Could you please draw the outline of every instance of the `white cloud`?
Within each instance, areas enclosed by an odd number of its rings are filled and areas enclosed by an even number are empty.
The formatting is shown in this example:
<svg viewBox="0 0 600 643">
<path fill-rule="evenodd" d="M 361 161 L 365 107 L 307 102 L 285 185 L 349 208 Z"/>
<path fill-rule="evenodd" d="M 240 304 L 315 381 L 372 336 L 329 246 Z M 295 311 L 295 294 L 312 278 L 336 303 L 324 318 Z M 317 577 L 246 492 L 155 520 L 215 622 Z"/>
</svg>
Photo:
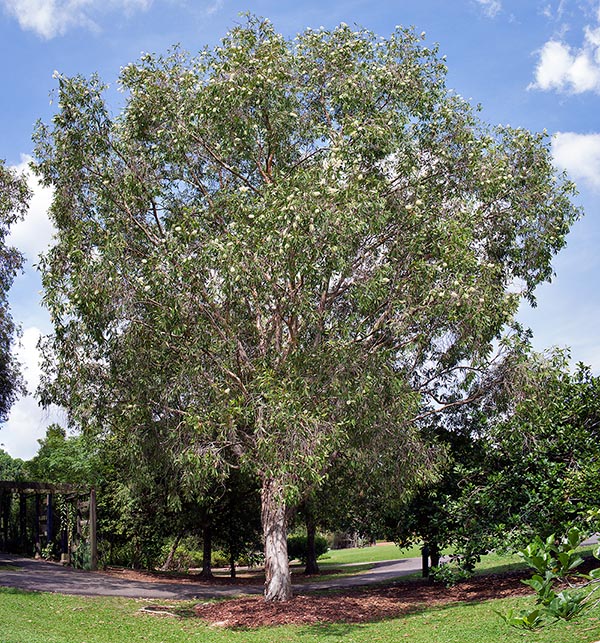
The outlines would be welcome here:
<svg viewBox="0 0 600 643">
<path fill-rule="evenodd" d="M 225 0 L 215 0 L 207 7 L 206 12 L 207 15 L 212 15 L 216 13 L 222 9 L 225 3 Z"/>
<path fill-rule="evenodd" d="M 539 53 L 539 59 L 535 72 L 535 81 L 528 87 L 545 91 L 552 90 L 577 94 L 589 91 L 600 93 L 600 26 L 592 27 L 588 25 L 584 27 L 584 40 L 582 46 L 578 48 L 574 48 L 559 39 L 552 39 L 545 43 Z M 596 19 L 600 22 L 600 8 Z"/>
<path fill-rule="evenodd" d="M 46 316 L 36 304 L 32 304 L 30 314 L 31 320 L 15 350 L 17 358 L 21 365 L 29 394 L 18 399 L 11 409 L 8 420 L 0 429 L 0 443 L 12 456 L 27 459 L 33 457 L 38 447 L 37 440 L 45 435 L 46 427 L 52 422 L 64 420 L 61 412 L 54 408 L 47 411 L 40 408 L 33 394 L 38 386 L 41 374 L 37 344 L 42 332 L 37 324 L 44 325 Z M 14 168 L 17 172 L 25 174 L 28 185 L 32 193 L 26 217 L 13 226 L 7 240 L 8 244 L 13 245 L 23 252 L 29 264 L 36 264 L 39 254 L 47 249 L 51 241 L 54 229 L 48 215 L 48 211 L 52 198 L 52 188 L 42 187 L 27 165 L 31 157 L 23 156 L 20 164 Z"/>
<path fill-rule="evenodd" d="M 490 18 L 494 18 L 502 9 L 502 5 L 500 0 L 476 0 L 482 7 L 485 15 Z"/>
<path fill-rule="evenodd" d="M 558 132 L 552 138 L 552 151 L 555 162 L 558 167 L 567 171 L 571 178 L 577 181 L 582 181 L 595 190 L 600 190 L 600 134 L 581 134 L 570 132 Z"/>
<path fill-rule="evenodd" d="M 541 8 L 541 12 L 544 16 L 550 20 L 561 20 L 563 16 L 566 6 L 568 0 L 560 0 L 557 7 L 555 12 L 551 3 L 548 4 Z"/>
<path fill-rule="evenodd" d="M 63 34 L 71 28 L 81 27 L 89 29 L 98 29 L 97 24 L 93 18 L 98 14 L 110 11 L 120 11 L 128 13 L 147 9 L 153 0 L 108 0 L 104 2 L 97 0 L 1 0 L 9 14 L 17 19 L 22 29 L 32 31 L 44 39 L 50 39 Z"/>
<path fill-rule="evenodd" d="M 23 331 L 22 337 L 15 351 L 17 358 L 22 366 L 22 372 L 27 384 L 28 391 L 34 391 L 39 386 L 41 371 L 39 361 L 39 352 L 37 346 L 42 334 L 39 328 L 35 327 L 29 327 Z"/>
<path fill-rule="evenodd" d="M 0 443 L 4 449 L 14 457 L 29 459 L 35 455 L 38 446 L 37 440 L 44 437 L 47 426 L 53 422 L 65 423 L 63 414 L 58 408 L 52 408 L 46 411 L 39 407 L 34 397 L 30 394 L 19 399 L 13 406 L 10 412 L 8 420 L 0 429 Z M 22 371 L 26 381 L 28 390 L 34 392 L 39 383 L 41 373 L 37 345 L 42 332 L 37 327 L 29 327 L 24 330 L 20 344 L 15 351 L 18 359 L 22 365 Z"/>
<path fill-rule="evenodd" d="M 17 247 L 25 256 L 29 263 L 36 264 L 39 254 L 47 249 L 51 241 L 54 230 L 53 226 L 48 216 L 48 212 L 52 199 L 53 192 L 51 188 L 42 186 L 29 168 L 30 157 L 23 156 L 20 165 L 13 167 L 17 172 L 26 174 L 28 186 L 32 193 L 27 214 L 24 220 L 18 222 L 12 228 L 7 241 L 9 245 Z"/>
</svg>

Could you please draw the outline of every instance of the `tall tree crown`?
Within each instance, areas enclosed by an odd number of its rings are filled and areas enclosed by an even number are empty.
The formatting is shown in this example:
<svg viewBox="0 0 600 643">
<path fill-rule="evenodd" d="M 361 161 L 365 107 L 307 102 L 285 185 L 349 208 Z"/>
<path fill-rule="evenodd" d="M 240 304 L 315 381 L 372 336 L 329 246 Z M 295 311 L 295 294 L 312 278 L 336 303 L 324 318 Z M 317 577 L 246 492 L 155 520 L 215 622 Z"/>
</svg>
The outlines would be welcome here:
<svg viewBox="0 0 600 643">
<path fill-rule="evenodd" d="M 387 39 L 342 25 L 333 30 L 310 30 L 288 41 L 265 20 L 250 17 L 215 48 L 191 57 L 176 48 L 167 56 L 146 55 L 123 69 L 119 80 L 125 103 L 118 116 L 110 116 L 100 79 L 58 77 L 59 108 L 51 126 L 40 125 L 36 135 L 39 174 L 56 189 L 52 210 L 58 241 L 43 263 L 45 298 L 56 328 L 50 341 L 45 397 L 65 404 L 79 424 L 114 429 L 126 427 L 128 439 L 154 422 L 172 428 L 163 439 L 177 441 L 179 454 L 198 470 L 242 460 L 268 478 L 282 479 L 289 495 L 323 476 L 332 457 L 351 439 L 366 444 L 382 434 L 407 445 L 411 440 L 410 420 L 428 395 L 443 406 L 450 381 L 469 366 L 481 365 L 523 296 L 532 301 L 536 285 L 552 276 L 551 262 L 577 213 L 570 201 L 572 185 L 554 173 L 546 136 L 508 127 L 491 128 L 480 122 L 468 103 L 445 87 L 445 62 L 412 31 L 399 28 Z"/>
</svg>

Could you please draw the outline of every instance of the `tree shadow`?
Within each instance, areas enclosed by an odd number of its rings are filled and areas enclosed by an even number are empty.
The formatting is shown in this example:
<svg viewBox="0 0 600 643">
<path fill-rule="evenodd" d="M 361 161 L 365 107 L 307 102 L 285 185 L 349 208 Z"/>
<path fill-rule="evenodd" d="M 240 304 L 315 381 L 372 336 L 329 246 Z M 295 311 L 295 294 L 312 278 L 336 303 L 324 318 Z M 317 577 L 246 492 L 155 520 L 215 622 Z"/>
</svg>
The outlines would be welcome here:
<svg viewBox="0 0 600 643">
<path fill-rule="evenodd" d="M 367 623 L 341 623 L 321 623 L 302 627 L 297 631 L 297 635 L 301 637 L 308 637 L 313 640 L 321 640 L 324 636 L 344 639 L 349 636 L 367 628 L 371 624 Z"/>
<path fill-rule="evenodd" d="M 13 587 L 5 586 L 0 586 L 0 595 L 4 594 L 13 595 L 41 596 L 42 596 L 42 592 L 31 590 L 27 590 Z"/>
</svg>

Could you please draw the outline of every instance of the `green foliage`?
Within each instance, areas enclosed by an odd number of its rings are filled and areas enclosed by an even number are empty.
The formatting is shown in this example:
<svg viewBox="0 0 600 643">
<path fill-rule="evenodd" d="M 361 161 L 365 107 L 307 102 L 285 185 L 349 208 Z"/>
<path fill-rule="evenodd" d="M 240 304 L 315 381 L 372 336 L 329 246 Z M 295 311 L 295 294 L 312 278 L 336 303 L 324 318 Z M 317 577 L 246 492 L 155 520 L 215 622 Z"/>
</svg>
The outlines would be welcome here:
<svg viewBox="0 0 600 643">
<path fill-rule="evenodd" d="M 244 472 L 233 469 L 224 483 L 224 488 L 212 513 L 213 532 L 217 546 L 221 549 L 223 557 L 227 559 L 226 565 L 238 561 L 242 564 L 256 563 L 262 554 L 263 544 L 261 540 L 260 502 L 259 485 L 257 479 Z"/>
<path fill-rule="evenodd" d="M 472 569 L 467 569 L 461 564 L 462 560 L 456 560 L 452 562 L 446 562 L 440 565 L 430 567 L 430 579 L 435 582 L 440 583 L 447 587 L 451 587 L 462 581 L 471 577 L 473 573 Z"/>
<path fill-rule="evenodd" d="M 12 458 L 7 452 L 0 448 L 0 480 L 19 480 L 24 478 L 25 464 L 20 458 Z"/>
<path fill-rule="evenodd" d="M 597 506 L 597 464 L 600 459 L 600 378 L 594 376 L 589 368 L 580 364 L 571 372 L 566 351 L 555 350 L 544 354 L 534 353 L 527 342 L 520 339 L 511 345 L 511 350 L 498 367 L 495 386 L 477 403 L 455 411 L 426 429 L 433 438 L 447 445 L 448 465 L 438 483 L 419 492 L 412 502 L 386 515 L 389 536 L 404 545 L 420 539 L 438 549 L 450 547 L 470 567 L 482 553 L 492 550 L 514 550 L 522 548 L 539 533 L 542 540 L 556 533 L 564 533 L 573 525 L 587 529 L 588 513 Z"/>
<path fill-rule="evenodd" d="M 27 203 L 30 195 L 25 178 L 8 169 L 0 158 L 0 421 L 5 421 L 9 410 L 18 395 L 25 391 L 24 384 L 17 362 L 12 351 L 13 342 L 17 331 L 9 309 L 8 294 L 17 273 L 21 270 L 23 262 L 22 254 L 16 249 L 5 244 L 11 226 L 24 216 L 27 210 Z"/>
<path fill-rule="evenodd" d="M 91 546 L 86 542 L 81 542 L 71 554 L 71 564 L 75 569 L 91 570 Z"/>
<path fill-rule="evenodd" d="M 573 527 L 564 539 L 559 542 L 553 533 L 544 540 L 538 536 L 523 550 L 519 554 L 526 563 L 540 574 L 550 573 L 558 577 L 563 577 L 567 575 L 584 562 L 577 549 L 585 536 L 579 528 Z"/>
<path fill-rule="evenodd" d="M 308 555 L 308 543 L 306 535 L 292 535 L 287 538 L 288 554 L 289 560 L 299 560 L 302 564 L 306 564 Z M 328 552 L 329 549 L 327 539 L 318 534 L 315 537 L 315 545 L 316 557 L 318 558 Z"/>
<path fill-rule="evenodd" d="M 38 440 L 39 445 L 37 453 L 26 465 L 27 475 L 30 479 L 48 482 L 62 482 L 87 486 L 100 484 L 107 472 L 104 468 L 106 464 L 102 459 L 97 446 L 92 441 L 81 435 L 75 435 L 67 436 L 66 429 L 54 423 L 47 428 L 45 438 Z"/>
<path fill-rule="evenodd" d="M 517 613 L 511 610 L 505 614 L 500 614 L 508 625 L 532 630 L 544 627 L 550 622 L 562 620 L 569 622 L 594 606 L 593 595 L 600 586 L 596 583 L 600 577 L 600 568 L 596 568 L 589 574 L 579 574 L 574 571 L 584 562 L 578 550 L 579 545 L 585 537 L 582 531 L 577 527 L 573 527 L 563 539 L 557 539 L 553 534 L 542 540 L 539 536 L 518 554 L 529 566 L 539 572 L 530 579 L 521 581 L 535 590 L 537 607 L 533 610 L 523 610 Z M 571 585 L 571 580 L 586 581 L 584 588 L 574 589 Z M 570 588 L 555 592 L 557 585 L 569 582 Z"/>
<path fill-rule="evenodd" d="M 201 568 L 203 557 L 201 543 L 199 543 L 198 538 L 190 536 L 181 540 L 178 544 L 172 557 L 169 569 L 181 571 L 193 568 Z M 166 542 L 163 546 L 161 552 L 161 559 L 166 560 L 172 546 L 172 542 Z M 217 560 L 216 552 L 214 552 L 211 564 L 216 565 L 221 561 Z"/>
<path fill-rule="evenodd" d="M 513 627 L 529 630 L 535 630 L 542 624 L 543 620 L 540 609 L 536 609 L 531 611 L 517 611 L 510 608 L 505 614 L 498 611 L 495 612 L 500 615 L 507 624 Z"/>
</svg>

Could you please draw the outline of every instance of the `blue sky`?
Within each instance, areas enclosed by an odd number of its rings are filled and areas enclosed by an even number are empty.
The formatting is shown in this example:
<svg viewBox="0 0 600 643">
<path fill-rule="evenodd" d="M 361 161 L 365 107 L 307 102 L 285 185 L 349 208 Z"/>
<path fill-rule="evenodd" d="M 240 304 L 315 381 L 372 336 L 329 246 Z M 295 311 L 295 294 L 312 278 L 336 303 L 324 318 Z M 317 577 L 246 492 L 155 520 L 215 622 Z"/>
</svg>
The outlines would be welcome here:
<svg viewBox="0 0 600 643">
<path fill-rule="evenodd" d="M 120 68 L 146 52 L 162 53 L 177 42 L 192 53 L 207 45 L 214 45 L 240 18 L 239 13 L 248 11 L 271 19 L 277 29 L 290 37 L 308 27 L 332 27 L 342 22 L 363 26 L 385 37 L 398 25 L 413 25 L 418 32 L 425 31 L 427 44 L 438 43 L 449 67 L 448 85 L 467 98 L 482 104 L 484 120 L 550 132 L 556 165 L 567 170 L 579 187 L 577 202 L 586 213 L 573 229 L 566 249 L 555 260 L 556 279 L 539 288 L 537 309 L 522 308 L 520 319 L 534 330 L 534 345 L 539 351 L 555 345 L 571 347 L 574 360 L 589 364 L 600 373 L 600 344 L 597 327 L 600 310 L 600 113 L 600 0 L 328 0 L 317 2 L 207 0 L 0 0 L 0 64 L 2 80 L 0 155 L 10 165 L 25 168 L 35 121 L 52 117 L 51 92 L 55 86 L 53 72 L 88 75 L 95 72 L 114 86 Z M 11 240 L 27 255 L 27 271 L 17 279 L 11 295 L 14 316 L 24 331 L 19 353 L 32 391 L 40 378 L 35 345 L 41 333 L 50 332 L 49 320 L 39 304 L 40 283 L 33 264 L 50 241 L 52 230 L 45 213 L 52 195 L 29 178 L 34 194 L 28 218 L 15 229 Z M 61 413 L 40 411 L 31 395 L 16 402 L 8 422 L 0 429 L 0 442 L 12 456 L 32 458 L 48 423 Z"/>
</svg>

